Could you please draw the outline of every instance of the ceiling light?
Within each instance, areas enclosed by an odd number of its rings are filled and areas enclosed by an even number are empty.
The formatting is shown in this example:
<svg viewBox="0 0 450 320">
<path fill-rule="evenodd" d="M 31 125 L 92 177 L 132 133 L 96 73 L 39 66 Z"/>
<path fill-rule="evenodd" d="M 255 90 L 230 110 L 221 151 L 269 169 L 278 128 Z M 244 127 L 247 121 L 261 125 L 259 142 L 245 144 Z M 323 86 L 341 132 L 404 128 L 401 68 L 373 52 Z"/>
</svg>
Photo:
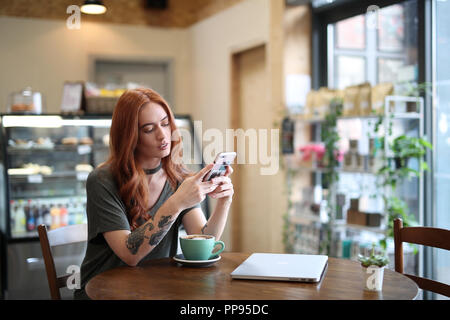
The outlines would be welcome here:
<svg viewBox="0 0 450 320">
<path fill-rule="evenodd" d="M 106 12 L 106 8 L 101 0 L 86 0 L 81 8 L 81 12 L 88 14 L 102 14 Z"/>
</svg>

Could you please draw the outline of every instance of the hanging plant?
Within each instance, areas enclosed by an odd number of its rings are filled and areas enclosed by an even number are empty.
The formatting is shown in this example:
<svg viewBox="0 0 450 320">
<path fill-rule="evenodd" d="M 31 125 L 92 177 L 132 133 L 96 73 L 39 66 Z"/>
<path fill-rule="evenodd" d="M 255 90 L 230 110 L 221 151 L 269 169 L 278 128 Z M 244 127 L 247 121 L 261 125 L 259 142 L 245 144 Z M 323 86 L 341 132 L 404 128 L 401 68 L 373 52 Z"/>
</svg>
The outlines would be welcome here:
<svg viewBox="0 0 450 320">
<path fill-rule="evenodd" d="M 291 169 L 287 169 L 286 176 L 286 189 L 285 191 L 287 196 L 288 202 L 287 210 L 283 217 L 283 231 L 282 235 L 284 247 L 287 253 L 292 253 L 294 250 L 294 233 L 291 227 L 292 227 L 289 218 L 289 213 L 293 207 L 293 203 L 291 199 L 292 187 L 292 180 L 295 175 L 295 171 Z"/>
<path fill-rule="evenodd" d="M 329 111 L 325 117 L 321 132 L 321 139 L 325 146 L 325 152 L 322 159 L 322 164 L 326 170 L 323 176 L 323 183 L 327 186 L 329 191 L 327 197 L 327 208 L 328 222 L 323 227 L 324 237 L 321 243 L 320 250 L 322 254 L 331 255 L 332 228 L 334 219 L 335 206 L 335 202 L 333 198 L 334 193 L 330 192 L 339 179 L 338 168 L 343 156 L 338 147 L 338 143 L 340 139 L 337 129 L 337 119 L 342 115 L 343 101 L 341 98 L 335 98 L 330 101 Z"/>
</svg>

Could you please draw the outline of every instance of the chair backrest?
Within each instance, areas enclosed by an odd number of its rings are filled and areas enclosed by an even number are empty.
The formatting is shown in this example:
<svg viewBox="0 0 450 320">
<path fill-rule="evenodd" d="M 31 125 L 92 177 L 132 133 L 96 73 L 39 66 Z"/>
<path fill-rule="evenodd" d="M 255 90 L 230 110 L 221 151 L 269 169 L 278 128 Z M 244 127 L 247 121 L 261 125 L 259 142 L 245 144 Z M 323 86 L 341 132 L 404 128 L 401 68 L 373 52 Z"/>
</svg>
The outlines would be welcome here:
<svg viewBox="0 0 450 320">
<path fill-rule="evenodd" d="M 55 265 L 51 249 L 52 247 L 87 241 L 87 224 L 80 224 L 62 227 L 49 231 L 47 231 L 46 225 L 42 224 L 38 226 L 38 232 L 44 261 L 50 290 L 51 298 L 55 300 L 60 300 L 61 297 L 59 289 L 66 286 L 69 275 L 58 277 L 56 271 Z"/>
<path fill-rule="evenodd" d="M 402 219 L 398 218 L 394 220 L 394 234 L 395 256 L 395 271 L 403 274 L 403 247 L 402 243 L 404 242 L 428 246 L 448 250 L 450 250 L 450 230 L 430 227 L 403 227 Z M 446 284 L 429 279 L 412 275 L 404 274 L 407 276 L 417 283 L 417 284 L 421 289 L 430 291 L 450 297 L 450 286 Z"/>
</svg>

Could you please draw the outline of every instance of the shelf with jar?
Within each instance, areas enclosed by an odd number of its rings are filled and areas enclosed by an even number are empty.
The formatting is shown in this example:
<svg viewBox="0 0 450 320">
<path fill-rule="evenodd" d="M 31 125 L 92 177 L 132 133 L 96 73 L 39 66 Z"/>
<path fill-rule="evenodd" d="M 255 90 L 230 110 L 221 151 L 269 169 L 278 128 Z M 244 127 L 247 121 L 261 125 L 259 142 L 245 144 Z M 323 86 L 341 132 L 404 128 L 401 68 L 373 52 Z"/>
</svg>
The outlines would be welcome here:
<svg viewBox="0 0 450 320">
<path fill-rule="evenodd" d="M 313 124 L 323 122 L 330 109 L 330 104 L 334 99 L 338 99 L 342 101 L 342 111 L 338 118 L 342 120 L 361 119 L 375 119 L 380 116 L 388 115 L 393 115 L 397 118 L 413 119 L 421 117 L 421 97 L 417 96 L 403 96 L 394 94 L 394 84 L 386 82 L 372 86 L 368 83 L 363 83 L 359 85 L 350 86 L 342 90 L 338 90 L 322 87 L 318 90 L 311 90 L 307 95 L 305 105 L 301 113 L 291 115 L 291 118 L 300 121 Z"/>
<path fill-rule="evenodd" d="M 305 117 L 305 114 L 295 114 L 290 117 L 294 120 L 300 122 L 312 124 L 319 124 L 324 122 L 324 117 L 315 117 L 309 118 Z M 381 114 L 373 114 L 371 115 L 361 115 L 343 116 L 339 116 L 337 120 L 355 120 L 353 119 L 362 120 L 376 120 L 384 116 Z M 421 114 L 417 112 L 391 112 L 390 116 L 397 119 L 419 119 L 421 116 Z M 416 101 L 414 97 L 413 100 L 407 100 L 410 101 Z M 393 98 L 396 96 L 389 96 Z M 400 97 L 395 97 L 398 98 Z"/>
<path fill-rule="evenodd" d="M 335 203 L 336 205 L 333 220 L 333 224 L 336 229 L 341 231 L 346 228 L 377 233 L 384 234 L 386 229 L 386 224 L 384 220 L 383 208 L 383 204 L 380 198 L 377 199 L 366 196 L 359 198 L 352 198 L 343 193 L 337 193 Z M 313 187 L 302 187 L 300 196 L 291 196 L 291 209 L 288 214 L 288 222 L 298 225 L 326 224 L 331 222 L 327 214 L 328 207 L 327 196 L 328 190 L 322 191 L 320 186 Z M 311 195 L 314 188 L 316 195 Z"/>
</svg>

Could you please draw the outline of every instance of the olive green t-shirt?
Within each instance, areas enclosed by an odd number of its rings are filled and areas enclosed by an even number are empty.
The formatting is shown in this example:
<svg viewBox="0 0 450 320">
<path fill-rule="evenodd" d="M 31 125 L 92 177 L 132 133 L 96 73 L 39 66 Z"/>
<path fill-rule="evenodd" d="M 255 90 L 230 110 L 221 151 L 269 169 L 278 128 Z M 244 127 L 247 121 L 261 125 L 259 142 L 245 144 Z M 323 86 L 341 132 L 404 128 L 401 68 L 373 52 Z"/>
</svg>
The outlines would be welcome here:
<svg viewBox="0 0 450 320">
<path fill-rule="evenodd" d="M 113 268 L 126 265 L 112 250 L 107 243 L 103 235 L 104 232 L 119 230 L 130 230 L 130 225 L 127 218 L 125 205 L 122 201 L 113 177 L 109 167 L 106 166 L 94 169 L 89 175 L 86 183 L 87 199 L 87 203 L 88 241 L 85 256 L 80 269 L 81 277 L 81 288 L 74 291 L 74 299 L 89 299 L 85 291 L 85 286 L 90 279 L 100 273 Z M 186 209 L 181 212 L 164 237 L 156 247 L 146 256 L 141 261 L 175 256 L 177 252 L 178 238 L 178 231 L 182 221 L 182 217 L 193 208 L 200 207 L 200 203 L 193 207 Z M 169 181 L 167 180 L 157 201 L 148 213 L 152 217 L 161 206 L 174 192 L 171 187 Z"/>
</svg>

